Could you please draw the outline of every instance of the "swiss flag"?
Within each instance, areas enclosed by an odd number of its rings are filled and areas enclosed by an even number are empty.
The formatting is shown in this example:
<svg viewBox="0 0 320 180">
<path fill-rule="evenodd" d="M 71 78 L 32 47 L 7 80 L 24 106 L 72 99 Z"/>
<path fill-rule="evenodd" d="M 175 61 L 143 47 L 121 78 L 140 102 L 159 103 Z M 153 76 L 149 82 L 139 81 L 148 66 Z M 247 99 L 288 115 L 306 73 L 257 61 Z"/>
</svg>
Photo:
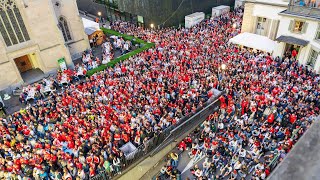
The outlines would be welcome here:
<svg viewBox="0 0 320 180">
<path fill-rule="evenodd" d="M 273 123 L 275 118 L 273 113 L 271 113 L 268 117 L 267 119 L 268 123 L 272 124 Z"/>
<path fill-rule="evenodd" d="M 297 118 L 298 117 L 294 114 L 291 114 L 289 118 L 289 119 L 292 124 L 296 122 Z"/>
</svg>

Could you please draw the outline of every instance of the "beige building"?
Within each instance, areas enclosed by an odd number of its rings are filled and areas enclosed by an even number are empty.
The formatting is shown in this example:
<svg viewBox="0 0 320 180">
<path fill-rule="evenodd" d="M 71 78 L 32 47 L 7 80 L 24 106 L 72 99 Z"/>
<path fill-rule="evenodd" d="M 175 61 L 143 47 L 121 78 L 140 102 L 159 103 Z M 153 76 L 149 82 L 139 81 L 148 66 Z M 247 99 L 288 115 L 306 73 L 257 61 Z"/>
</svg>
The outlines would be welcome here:
<svg viewBox="0 0 320 180">
<path fill-rule="evenodd" d="M 316 72 L 320 73 L 320 8 L 320 0 L 309 1 L 305 0 L 290 0 L 290 4 L 286 10 L 279 13 L 281 19 L 277 35 L 277 41 L 279 42 L 273 54 L 275 56 L 282 56 L 285 52 L 290 53 L 294 48 L 298 53 L 296 57 L 300 64 L 307 65 L 311 69 L 315 70 Z"/>
<path fill-rule="evenodd" d="M 246 0 L 242 28 L 242 33 L 250 33 L 259 36 L 254 36 L 256 39 L 251 48 L 262 49 L 263 45 L 267 44 L 267 43 L 273 46 L 269 52 L 274 56 L 278 56 L 282 57 L 285 53 L 290 53 L 295 49 L 298 54 L 296 57 L 300 64 L 306 65 L 320 73 L 320 0 L 308 1 L 310 0 Z M 260 38 L 261 36 L 269 38 L 267 39 Z M 258 39 L 261 39 L 258 44 Z M 239 42 L 245 44 L 247 43 Z"/>
<path fill-rule="evenodd" d="M 245 2 L 245 7 L 242 28 L 242 32 L 246 32 L 255 34 L 268 37 L 269 39 L 274 40 L 275 40 L 281 16 L 280 17 L 279 13 L 287 9 L 288 5 L 288 0 L 248 0 L 246 1 Z"/>
<path fill-rule="evenodd" d="M 72 57 L 89 48 L 88 38 L 84 31 L 83 25 L 79 15 L 77 5 L 75 0 L 1 0 L 0 3 L 0 90 L 10 87 L 14 87 L 28 81 L 26 78 L 30 78 L 33 70 L 38 72 L 31 76 L 42 76 L 45 74 L 56 71 L 59 68 L 58 59 L 64 58 L 68 66 L 73 66 Z"/>
</svg>

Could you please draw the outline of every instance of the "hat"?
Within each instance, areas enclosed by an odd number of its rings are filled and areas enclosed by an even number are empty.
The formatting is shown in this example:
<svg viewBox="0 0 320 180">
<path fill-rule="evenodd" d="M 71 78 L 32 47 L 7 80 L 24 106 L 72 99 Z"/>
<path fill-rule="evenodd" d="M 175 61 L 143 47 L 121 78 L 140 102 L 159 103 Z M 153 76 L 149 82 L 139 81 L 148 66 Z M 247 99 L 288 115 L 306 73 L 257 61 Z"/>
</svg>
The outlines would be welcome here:
<svg viewBox="0 0 320 180">
<path fill-rule="evenodd" d="M 10 94 L 4 94 L 4 98 L 2 99 L 7 100 L 8 100 L 12 97 L 8 95 Z"/>
</svg>

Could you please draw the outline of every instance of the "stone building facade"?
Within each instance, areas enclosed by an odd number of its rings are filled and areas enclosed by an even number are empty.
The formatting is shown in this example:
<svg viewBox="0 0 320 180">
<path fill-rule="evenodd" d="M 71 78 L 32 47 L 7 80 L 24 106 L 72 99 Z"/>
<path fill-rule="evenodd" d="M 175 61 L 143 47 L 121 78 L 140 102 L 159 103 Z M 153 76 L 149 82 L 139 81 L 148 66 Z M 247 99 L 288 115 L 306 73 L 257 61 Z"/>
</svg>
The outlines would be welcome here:
<svg viewBox="0 0 320 180">
<path fill-rule="evenodd" d="M 75 0 L 2 0 L 0 3 L 0 90 L 21 85 L 24 81 L 24 74 L 36 69 L 44 74 L 54 71 L 59 67 L 58 59 L 64 58 L 68 66 L 73 66 L 72 55 L 80 53 L 89 47 L 87 35 L 85 34 L 82 22 L 78 12 L 78 8 Z"/>
</svg>

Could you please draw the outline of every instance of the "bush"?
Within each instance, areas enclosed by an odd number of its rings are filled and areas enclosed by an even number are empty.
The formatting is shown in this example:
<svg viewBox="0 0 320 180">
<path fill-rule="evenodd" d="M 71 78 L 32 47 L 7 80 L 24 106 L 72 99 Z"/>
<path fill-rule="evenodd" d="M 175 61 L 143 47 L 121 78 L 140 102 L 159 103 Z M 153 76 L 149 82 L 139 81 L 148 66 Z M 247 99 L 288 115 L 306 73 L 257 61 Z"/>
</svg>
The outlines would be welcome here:
<svg viewBox="0 0 320 180">
<path fill-rule="evenodd" d="M 127 34 L 122 34 L 116 31 L 110 29 L 102 28 L 101 28 L 105 34 L 120 36 L 124 38 L 125 40 L 129 40 L 136 44 L 143 44 L 144 46 L 135 50 L 118 57 L 119 58 L 116 58 L 105 65 L 101 65 L 98 67 L 94 69 L 87 71 L 86 77 L 87 76 L 91 76 L 96 73 L 104 70 L 109 67 L 114 67 L 118 62 L 126 60 L 133 56 L 138 54 L 153 47 L 156 44 L 152 43 L 148 43 L 140 39 L 133 36 L 125 35 Z"/>
<path fill-rule="evenodd" d="M 146 42 L 141 39 L 137 38 L 136 37 L 124 34 L 121 33 L 111 29 L 101 28 L 104 33 L 109 35 L 113 35 L 120 36 L 125 40 L 129 40 L 130 41 L 134 44 L 145 44 Z"/>
</svg>

